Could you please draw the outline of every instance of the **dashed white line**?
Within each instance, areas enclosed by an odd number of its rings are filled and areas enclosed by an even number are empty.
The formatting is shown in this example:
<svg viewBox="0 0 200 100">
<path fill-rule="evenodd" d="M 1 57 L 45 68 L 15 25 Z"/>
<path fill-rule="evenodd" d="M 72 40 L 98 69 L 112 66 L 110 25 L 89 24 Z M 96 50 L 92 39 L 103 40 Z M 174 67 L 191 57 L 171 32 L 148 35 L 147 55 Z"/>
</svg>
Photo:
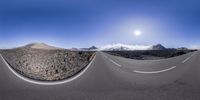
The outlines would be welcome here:
<svg viewBox="0 0 200 100">
<path fill-rule="evenodd" d="M 175 66 L 172 67 L 167 69 L 166 69 L 158 71 L 153 71 L 149 72 L 145 71 L 140 71 L 134 70 L 133 72 L 137 73 L 146 74 L 153 74 L 165 72 L 173 69 L 177 67 Z"/>
<path fill-rule="evenodd" d="M 196 52 L 194 53 L 189 57 L 182 61 L 182 63 L 185 63 L 187 61 L 196 54 Z"/>
<path fill-rule="evenodd" d="M 184 63 L 190 59 L 192 57 L 190 57 L 186 58 L 186 59 L 181 62 Z"/>
<path fill-rule="evenodd" d="M 122 66 L 111 59 L 109 59 L 111 62 L 120 67 Z"/>
</svg>

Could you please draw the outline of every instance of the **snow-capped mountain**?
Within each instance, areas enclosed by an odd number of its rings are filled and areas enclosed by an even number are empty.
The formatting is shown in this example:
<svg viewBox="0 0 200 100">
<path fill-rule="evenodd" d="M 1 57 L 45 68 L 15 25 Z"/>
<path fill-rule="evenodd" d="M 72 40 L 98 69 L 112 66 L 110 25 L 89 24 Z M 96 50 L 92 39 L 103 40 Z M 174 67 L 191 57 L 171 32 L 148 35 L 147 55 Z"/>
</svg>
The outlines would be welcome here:
<svg viewBox="0 0 200 100">
<path fill-rule="evenodd" d="M 98 49 L 102 51 L 124 51 L 139 50 L 166 50 L 166 48 L 160 44 L 154 45 L 132 45 L 122 44 L 118 43 L 120 44 L 106 45 Z"/>
<path fill-rule="evenodd" d="M 104 51 L 122 51 L 125 50 L 123 51 L 130 50 L 147 50 L 153 46 L 151 45 L 132 45 L 122 44 L 118 43 L 120 44 L 106 45 L 104 46 L 99 49 L 99 50 Z"/>
</svg>

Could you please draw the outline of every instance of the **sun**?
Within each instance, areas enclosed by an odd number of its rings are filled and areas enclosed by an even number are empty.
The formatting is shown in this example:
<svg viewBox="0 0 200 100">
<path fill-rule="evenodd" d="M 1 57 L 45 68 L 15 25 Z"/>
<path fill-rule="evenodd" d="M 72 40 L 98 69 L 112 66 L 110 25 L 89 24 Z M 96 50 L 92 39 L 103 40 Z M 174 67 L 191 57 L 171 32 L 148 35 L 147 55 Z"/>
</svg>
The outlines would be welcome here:
<svg viewBox="0 0 200 100">
<path fill-rule="evenodd" d="M 134 33 L 135 36 L 139 36 L 143 33 L 139 30 L 135 30 Z"/>
</svg>

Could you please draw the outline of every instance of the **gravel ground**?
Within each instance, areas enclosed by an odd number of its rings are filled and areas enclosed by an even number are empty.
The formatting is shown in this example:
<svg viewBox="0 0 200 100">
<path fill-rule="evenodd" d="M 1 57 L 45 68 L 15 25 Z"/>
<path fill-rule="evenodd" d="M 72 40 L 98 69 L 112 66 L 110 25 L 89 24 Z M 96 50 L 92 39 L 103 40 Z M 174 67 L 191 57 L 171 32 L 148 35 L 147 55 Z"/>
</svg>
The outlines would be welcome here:
<svg viewBox="0 0 200 100">
<path fill-rule="evenodd" d="M 86 67 L 89 63 L 94 52 L 84 51 L 79 51 L 59 50 L 45 50 L 41 49 L 25 48 L 18 48 L 16 49 L 0 50 L 0 52 L 2 55 L 11 66 L 14 69 L 21 74 L 25 76 L 36 80 L 47 81 L 52 81 L 65 79 L 71 77 L 79 72 Z"/>
</svg>

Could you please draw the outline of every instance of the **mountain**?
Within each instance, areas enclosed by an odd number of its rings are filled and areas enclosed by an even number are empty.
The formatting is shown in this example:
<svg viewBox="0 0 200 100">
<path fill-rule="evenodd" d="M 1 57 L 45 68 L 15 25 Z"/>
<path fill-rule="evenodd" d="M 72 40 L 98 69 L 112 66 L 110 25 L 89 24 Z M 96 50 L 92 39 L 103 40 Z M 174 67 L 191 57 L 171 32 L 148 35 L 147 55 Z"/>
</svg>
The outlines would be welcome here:
<svg viewBox="0 0 200 100">
<path fill-rule="evenodd" d="M 93 47 L 88 48 L 88 50 L 95 50 L 99 49 L 95 46 L 91 46 Z"/>
<path fill-rule="evenodd" d="M 177 50 L 190 50 L 188 48 L 184 47 L 179 47 L 181 48 L 177 48 Z"/>
<path fill-rule="evenodd" d="M 48 45 L 44 43 L 33 43 L 29 44 L 23 47 L 25 47 L 37 49 L 43 49 L 50 50 L 61 49 L 63 48 L 60 48 Z"/>
<path fill-rule="evenodd" d="M 133 45 L 119 44 L 114 44 L 112 45 L 107 45 L 100 48 L 99 50 L 104 51 L 123 51 L 138 50 L 147 50 L 152 47 L 150 46 L 152 45 Z"/>
<path fill-rule="evenodd" d="M 99 50 L 104 51 L 124 51 L 139 50 L 166 50 L 166 49 L 163 45 L 159 44 L 155 45 L 132 45 L 122 44 L 118 43 L 120 44 L 107 45 L 100 48 Z"/>
<path fill-rule="evenodd" d="M 106 51 L 124 51 L 139 50 L 166 50 L 166 48 L 160 44 L 154 45 L 132 45 L 122 44 L 118 43 L 120 44 L 106 45 L 98 49 L 96 46 L 92 46 L 88 48 L 73 48 L 70 50 L 77 51 L 99 51 L 97 50 Z M 32 43 L 25 46 L 25 47 L 37 49 L 46 49 L 50 50 L 61 49 L 63 48 L 60 48 L 48 45 L 44 43 Z"/>
<path fill-rule="evenodd" d="M 95 46 L 92 46 L 88 48 L 82 48 L 76 50 L 83 51 L 95 51 L 99 49 Z"/>
<path fill-rule="evenodd" d="M 152 50 L 166 50 L 166 49 L 163 45 L 159 44 L 155 45 L 154 45 L 149 49 Z"/>
</svg>

